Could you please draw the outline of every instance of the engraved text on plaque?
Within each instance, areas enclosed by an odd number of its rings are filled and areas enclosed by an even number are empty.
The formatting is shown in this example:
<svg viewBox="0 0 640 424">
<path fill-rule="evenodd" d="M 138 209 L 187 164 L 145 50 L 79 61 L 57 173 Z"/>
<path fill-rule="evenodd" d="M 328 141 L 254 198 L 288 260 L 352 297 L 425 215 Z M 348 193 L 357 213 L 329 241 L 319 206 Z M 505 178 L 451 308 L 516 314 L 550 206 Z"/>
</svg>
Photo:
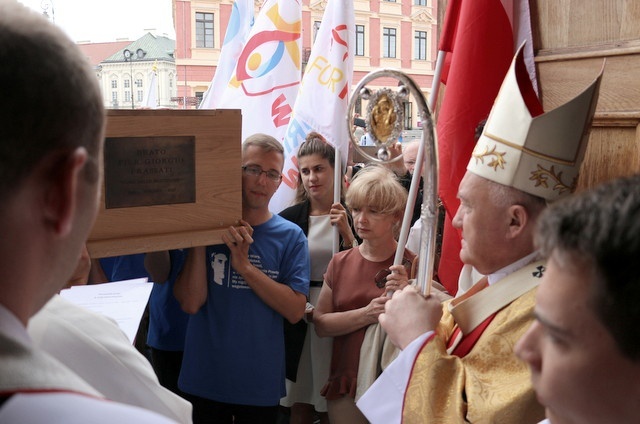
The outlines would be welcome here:
<svg viewBox="0 0 640 424">
<path fill-rule="evenodd" d="M 117 208 L 188 203 L 195 203 L 195 136 L 162 136 L 160 137 L 114 137 L 106 138 L 104 156 L 105 168 L 105 209 Z"/>
</svg>

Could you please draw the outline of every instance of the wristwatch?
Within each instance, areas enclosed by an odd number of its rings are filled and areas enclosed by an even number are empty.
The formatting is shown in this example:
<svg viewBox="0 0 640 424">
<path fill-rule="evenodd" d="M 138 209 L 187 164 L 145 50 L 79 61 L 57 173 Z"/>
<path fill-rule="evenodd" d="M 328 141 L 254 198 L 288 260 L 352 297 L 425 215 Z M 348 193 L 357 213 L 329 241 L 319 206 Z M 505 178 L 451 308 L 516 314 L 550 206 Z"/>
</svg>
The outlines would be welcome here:
<svg viewBox="0 0 640 424">
<path fill-rule="evenodd" d="M 358 246 L 359 244 L 356 238 L 354 238 L 351 244 L 352 248 L 354 248 Z"/>
</svg>

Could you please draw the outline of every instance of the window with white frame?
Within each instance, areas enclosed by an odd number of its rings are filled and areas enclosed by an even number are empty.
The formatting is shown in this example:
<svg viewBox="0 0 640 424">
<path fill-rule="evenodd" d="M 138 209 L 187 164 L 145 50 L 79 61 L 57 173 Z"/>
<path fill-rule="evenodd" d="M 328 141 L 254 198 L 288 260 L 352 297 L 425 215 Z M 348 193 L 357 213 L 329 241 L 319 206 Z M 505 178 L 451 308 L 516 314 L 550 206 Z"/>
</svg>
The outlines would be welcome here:
<svg viewBox="0 0 640 424">
<path fill-rule="evenodd" d="M 427 60 L 427 31 L 415 31 L 414 40 L 414 59 L 419 60 Z"/>
<path fill-rule="evenodd" d="M 201 48 L 214 48 L 214 17 L 213 13 L 206 13 L 196 12 L 196 47 Z"/>
<path fill-rule="evenodd" d="M 113 89 L 117 89 L 118 87 L 118 81 L 116 79 L 112 79 L 111 82 L 111 88 Z"/>
<path fill-rule="evenodd" d="M 383 30 L 383 41 L 382 52 L 384 58 L 396 58 L 396 29 L 392 28 L 384 27 Z"/>
<path fill-rule="evenodd" d="M 414 0 L 414 5 L 422 6 L 426 6 L 427 4 L 427 0 Z"/>
<path fill-rule="evenodd" d="M 127 77 L 124 81 L 124 88 L 130 88 L 130 79 L 128 78 Z"/>
<path fill-rule="evenodd" d="M 403 102 L 404 116 L 404 128 L 409 130 L 413 128 L 412 125 L 412 103 L 410 102 Z"/>
<path fill-rule="evenodd" d="M 365 29 L 364 25 L 356 25 L 355 38 L 355 56 L 365 56 Z"/>
</svg>

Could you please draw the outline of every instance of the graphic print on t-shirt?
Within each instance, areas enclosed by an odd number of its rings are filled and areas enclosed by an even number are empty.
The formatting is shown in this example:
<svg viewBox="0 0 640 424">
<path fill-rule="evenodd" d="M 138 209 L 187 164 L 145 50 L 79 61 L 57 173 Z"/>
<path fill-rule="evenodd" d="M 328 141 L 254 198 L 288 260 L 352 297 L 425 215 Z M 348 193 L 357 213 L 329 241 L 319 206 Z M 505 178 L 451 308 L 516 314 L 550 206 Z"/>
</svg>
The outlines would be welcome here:
<svg viewBox="0 0 640 424">
<path fill-rule="evenodd" d="M 213 280 L 217 285 L 222 285 L 226 274 L 225 271 L 227 261 L 228 263 L 228 258 L 226 254 L 222 253 L 215 253 L 211 255 L 211 266 L 213 273 Z"/>
<path fill-rule="evenodd" d="M 210 277 L 215 284 L 229 288 L 242 289 L 250 289 L 250 287 L 241 275 L 234 271 L 229 260 L 229 254 L 222 252 L 213 252 L 209 257 L 212 274 Z M 249 260 L 251 264 L 264 273 L 270 278 L 277 280 L 279 273 L 275 270 L 264 270 L 263 267 L 260 256 L 255 254 L 249 253 Z"/>
</svg>

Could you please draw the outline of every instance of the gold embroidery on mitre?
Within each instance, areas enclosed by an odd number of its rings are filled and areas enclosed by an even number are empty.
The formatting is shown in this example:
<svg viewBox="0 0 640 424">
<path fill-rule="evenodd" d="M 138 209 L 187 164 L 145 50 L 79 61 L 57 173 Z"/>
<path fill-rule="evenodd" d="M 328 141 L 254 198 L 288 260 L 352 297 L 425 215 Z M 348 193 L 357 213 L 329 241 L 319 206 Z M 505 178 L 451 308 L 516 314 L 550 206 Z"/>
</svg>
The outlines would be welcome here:
<svg viewBox="0 0 640 424">
<path fill-rule="evenodd" d="M 553 164 L 550 169 L 546 169 L 539 164 L 538 163 L 536 171 L 531 172 L 531 177 L 528 179 L 536 182 L 535 187 L 541 186 L 544 188 L 549 188 L 549 179 L 550 179 L 556 182 L 552 189 L 553 191 L 557 191 L 561 194 L 568 190 L 573 193 L 577 183 L 577 177 L 575 177 L 570 185 L 568 185 L 562 181 L 562 171 L 556 173 Z"/>
<path fill-rule="evenodd" d="M 484 157 L 490 157 L 493 159 L 486 166 L 492 167 L 496 172 L 498 167 L 504 170 L 504 165 L 507 163 L 505 159 L 506 152 L 496 152 L 497 145 L 494 145 L 490 151 L 488 146 L 485 146 L 485 151 L 481 153 L 476 153 L 475 151 L 471 154 L 476 160 L 476 165 L 480 160 L 480 163 L 484 164 Z"/>
<path fill-rule="evenodd" d="M 576 159 L 568 160 L 553 156 L 537 151 L 527 148 L 525 146 L 511 142 L 507 140 L 492 134 L 485 132 L 483 136 L 506 146 L 542 160 L 554 162 L 565 166 L 569 166 L 573 167 L 576 163 Z"/>
</svg>

